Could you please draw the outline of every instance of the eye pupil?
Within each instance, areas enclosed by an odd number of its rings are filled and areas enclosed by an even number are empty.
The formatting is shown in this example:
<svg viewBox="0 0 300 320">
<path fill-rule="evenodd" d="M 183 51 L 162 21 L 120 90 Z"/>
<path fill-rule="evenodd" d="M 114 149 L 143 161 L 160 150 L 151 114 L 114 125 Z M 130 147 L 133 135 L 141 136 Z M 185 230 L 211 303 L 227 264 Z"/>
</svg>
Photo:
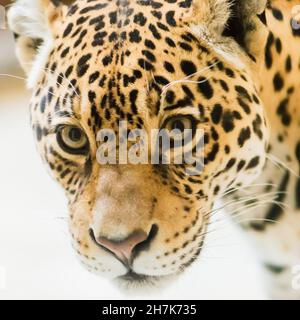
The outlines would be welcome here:
<svg viewBox="0 0 300 320">
<path fill-rule="evenodd" d="M 82 133 L 81 130 L 80 130 L 77 128 L 71 128 L 69 132 L 69 137 L 72 141 L 76 142 L 80 141 L 82 137 Z"/>
<path fill-rule="evenodd" d="M 172 126 L 172 130 L 178 130 L 182 132 L 184 132 L 185 128 L 185 126 L 183 122 L 179 120 L 175 120 L 177 121 L 174 121 Z"/>
</svg>

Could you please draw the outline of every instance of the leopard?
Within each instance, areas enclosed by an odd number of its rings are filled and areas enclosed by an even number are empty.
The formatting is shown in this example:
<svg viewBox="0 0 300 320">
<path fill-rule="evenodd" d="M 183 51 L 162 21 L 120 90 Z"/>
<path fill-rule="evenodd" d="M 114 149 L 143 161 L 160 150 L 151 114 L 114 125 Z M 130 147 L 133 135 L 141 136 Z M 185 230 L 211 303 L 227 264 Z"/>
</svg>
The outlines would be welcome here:
<svg viewBox="0 0 300 320">
<path fill-rule="evenodd" d="M 16 0 L 8 12 L 9 25 L 15 36 L 17 57 L 26 73 L 27 85 L 32 91 L 30 103 L 30 121 L 38 151 L 49 172 L 65 192 L 68 202 L 70 238 L 74 249 L 81 263 L 88 271 L 111 280 L 122 288 L 156 288 L 170 281 L 174 281 L 199 259 L 213 215 L 219 210 L 217 203 L 228 212 L 231 220 L 242 214 L 241 228 L 253 244 L 262 267 L 263 277 L 267 292 L 273 298 L 300 298 L 300 294 L 293 285 L 295 268 L 300 265 L 300 106 L 300 29 L 298 0 L 84 0 L 67 1 L 51 0 Z M 203 165 L 197 174 L 188 174 L 190 164 L 170 162 L 124 163 L 120 161 L 100 163 L 97 153 L 104 141 L 99 140 L 99 131 L 109 130 L 118 138 L 120 122 L 127 122 L 127 132 L 142 130 L 148 134 L 153 130 L 171 129 L 196 131 L 201 130 L 203 135 L 190 138 L 203 141 Z"/>
</svg>

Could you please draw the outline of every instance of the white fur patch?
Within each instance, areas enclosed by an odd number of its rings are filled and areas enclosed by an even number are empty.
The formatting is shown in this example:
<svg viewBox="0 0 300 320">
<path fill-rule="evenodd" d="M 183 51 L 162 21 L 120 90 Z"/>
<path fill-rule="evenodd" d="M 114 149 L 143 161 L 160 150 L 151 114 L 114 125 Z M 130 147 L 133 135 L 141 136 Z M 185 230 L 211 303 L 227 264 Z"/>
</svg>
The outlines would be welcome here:
<svg viewBox="0 0 300 320">
<path fill-rule="evenodd" d="M 45 15 L 45 9 L 43 6 L 43 0 L 18 0 L 11 8 L 8 13 L 8 20 L 10 28 L 16 33 L 29 38 L 36 38 L 45 39 L 49 34 L 48 23 L 47 19 Z"/>
<path fill-rule="evenodd" d="M 29 88 L 33 88 L 41 75 L 53 45 L 53 39 L 50 30 L 46 14 L 45 13 L 45 6 L 46 2 L 43 0 L 17 0 L 8 13 L 8 20 L 11 30 L 23 37 L 35 39 L 42 39 L 43 43 L 33 61 L 29 63 L 33 65 L 32 66 L 29 72 L 28 77 L 27 84 Z"/>
<path fill-rule="evenodd" d="M 47 39 L 39 49 L 39 51 L 34 61 L 31 69 L 28 75 L 27 82 L 27 87 L 30 89 L 34 88 L 34 87 L 38 81 L 44 73 L 44 69 L 47 63 L 48 58 L 51 51 L 53 47 L 53 40 L 51 39 Z"/>
</svg>

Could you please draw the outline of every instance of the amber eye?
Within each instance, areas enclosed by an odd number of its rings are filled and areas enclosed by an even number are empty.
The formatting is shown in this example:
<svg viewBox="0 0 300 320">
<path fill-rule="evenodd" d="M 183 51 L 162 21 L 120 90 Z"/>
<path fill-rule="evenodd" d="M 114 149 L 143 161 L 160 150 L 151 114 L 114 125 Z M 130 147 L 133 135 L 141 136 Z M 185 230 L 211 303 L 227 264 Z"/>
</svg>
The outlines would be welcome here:
<svg viewBox="0 0 300 320">
<path fill-rule="evenodd" d="M 88 153 L 89 147 L 88 139 L 85 133 L 79 127 L 68 125 L 64 126 L 62 126 L 58 128 L 57 135 L 57 140 L 59 145 L 64 151 L 69 153 L 72 154 L 80 154 L 84 155 Z"/>
<path fill-rule="evenodd" d="M 191 119 L 187 118 L 174 118 L 176 119 L 171 119 L 168 124 L 169 129 L 168 127 L 167 129 L 172 130 L 179 130 L 180 132 L 184 132 L 184 130 L 191 129 L 192 129 L 192 124 Z"/>
<path fill-rule="evenodd" d="M 194 131 L 196 127 L 196 121 L 192 116 L 186 115 L 188 116 L 183 115 L 179 115 L 170 118 L 166 120 L 163 126 L 163 129 L 165 129 L 171 132 L 171 131 L 176 130 L 182 133 L 184 133 L 185 130 L 192 130 Z"/>
</svg>

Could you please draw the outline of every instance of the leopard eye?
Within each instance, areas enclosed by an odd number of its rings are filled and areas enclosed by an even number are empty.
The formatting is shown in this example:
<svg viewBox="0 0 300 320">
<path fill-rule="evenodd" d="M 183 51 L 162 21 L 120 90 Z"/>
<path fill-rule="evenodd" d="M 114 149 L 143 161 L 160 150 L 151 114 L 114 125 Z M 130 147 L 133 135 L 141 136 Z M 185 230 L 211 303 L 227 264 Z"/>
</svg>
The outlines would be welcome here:
<svg viewBox="0 0 300 320">
<path fill-rule="evenodd" d="M 172 131 L 173 130 L 179 130 L 180 132 L 184 132 L 184 130 L 191 129 L 192 129 L 192 124 L 191 119 L 185 118 L 174 118 L 176 119 L 171 119 L 168 124 L 168 127 L 170 128 L 166 128 Z"/>
<path fill-rule="evenodd" d="M 184 133 L 184 130 L 194 130 L 196 125 L 195 120 L 192 116 L 179 115 L 170 118 L 166 120 L 163 126 L 163 129 L 165 129 L 169 131 L 177 130 L 182 133 Z"/>
<path fill-rule="evenodd" d="M 89 148 L 89 144 L 88 139 L 86 135 L 83 131 L 83 130 L 78 127 L 69 125 L 65 125 L 67 126 L 62 126 L 58 129 L 57 136 L 57 140 L 59 145 L 64 151 L 69 153 L 72 154 L 79 154 L 86 155 L 88 152 Z"/>
</svg>

